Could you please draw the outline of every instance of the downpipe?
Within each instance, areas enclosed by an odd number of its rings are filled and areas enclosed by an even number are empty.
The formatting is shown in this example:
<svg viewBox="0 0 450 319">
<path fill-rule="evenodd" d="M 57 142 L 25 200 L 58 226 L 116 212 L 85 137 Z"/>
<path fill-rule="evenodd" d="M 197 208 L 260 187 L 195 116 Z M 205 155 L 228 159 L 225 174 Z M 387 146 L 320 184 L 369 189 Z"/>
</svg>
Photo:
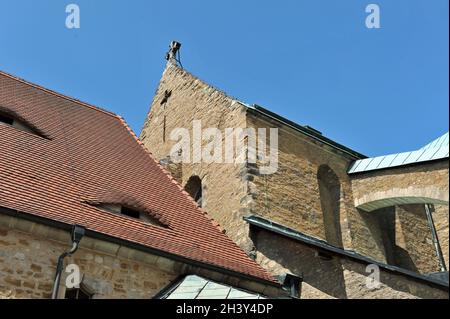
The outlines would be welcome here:
<svg viewBox="0 0 450 319">
<path fill-rule="evenodd" d="M 78 250 L 79 244 L 81 240 L 85 233 L 85 228 L 82 226 L 74 225 L 71 232 L 72 246 L 70 250 L 64 252 L 59 256 L 57 264 L 56 273 L 53 286 L 52 295 L 51 299 L 57 299 L 58 295 L 61 277 L 62 272 L 64 264 L 64 259 L 74 254 Z"/>
</svg>

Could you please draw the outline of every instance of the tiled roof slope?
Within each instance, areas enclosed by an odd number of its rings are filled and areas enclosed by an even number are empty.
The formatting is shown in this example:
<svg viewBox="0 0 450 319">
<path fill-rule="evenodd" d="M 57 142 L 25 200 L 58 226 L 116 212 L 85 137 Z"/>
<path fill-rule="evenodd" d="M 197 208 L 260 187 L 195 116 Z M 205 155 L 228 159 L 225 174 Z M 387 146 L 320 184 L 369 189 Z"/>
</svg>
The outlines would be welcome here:
<svg viewBox="0 0 450 319">
<path fill-rule="evenodd" d="M 46 138 L 0 124 L 0 206 L 69 224 L 78 223 L 90 230 L 203 263 L 267 281 L 274 281 L 272 277 L 247 255 L 219 229 L 218 225 L 207 216 L 155 160 L 139 141 L 121 118 L 111 113 L 21 80 L 0 71 L 0 111 L 9 111 L 45 133 Z M 93 202 L 115 203 L 138 208 L 151 214 L 167 227 L 161 227 L 101 210 L 89 203 Z"/>
</svg>

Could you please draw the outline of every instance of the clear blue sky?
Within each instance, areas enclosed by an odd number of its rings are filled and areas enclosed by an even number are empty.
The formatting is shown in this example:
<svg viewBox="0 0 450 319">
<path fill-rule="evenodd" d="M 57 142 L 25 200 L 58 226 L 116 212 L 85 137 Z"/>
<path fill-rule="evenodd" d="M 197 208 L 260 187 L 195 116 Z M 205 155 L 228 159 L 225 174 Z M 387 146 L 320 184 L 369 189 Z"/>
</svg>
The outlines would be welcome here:
<svg viewBox="0 0 450 319">
<path fill-rule="evenodd" d="M 448 0 L 293 0 L 289 1 L 225 0 L 220 1 L 202 0 L 181 1 L 69 0 L 0 0 L 0 69 L 62 93 L 105 108 L 122 115 L 139 135 L 141 128 L 165 64 L 164 55 L 171 39 L 183 42 L 182 61 L 186 69 L 215 86 L 248 103 L 256 103 L 299 123 L 311 125 L 333 139 L 367 155 L 378 155 L 416 149 L 448 130 L 449 101 L 448 84 Z M 77 30 L 65 28 L 65 6 L 70 3 L 77 3 L 81 10 L 81 28 Z M 381 29 L 366 29 L 365 24 L 365 6 L 371 3 L 379 4 L 381 11 Z"/>
</svg>

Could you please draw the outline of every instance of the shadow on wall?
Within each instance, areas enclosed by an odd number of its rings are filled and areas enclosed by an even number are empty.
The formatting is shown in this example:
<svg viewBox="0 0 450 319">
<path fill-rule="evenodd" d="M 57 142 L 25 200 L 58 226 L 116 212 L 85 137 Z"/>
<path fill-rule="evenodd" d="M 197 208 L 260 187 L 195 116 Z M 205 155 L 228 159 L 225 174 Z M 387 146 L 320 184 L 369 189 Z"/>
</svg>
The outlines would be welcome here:
<svg viewBox="0 0 450 319">
<path fill-rule="evenodd" d="M 408 251 L 397 245 L 396 241 L 398 236 L 397 232 L 396 221 L 397 223 L 396 214 L 396 207 L 395 206 L 379 209 L 375 211 L 371 212 L 376 219 L 378 219 L 379 227 L 383 235 L 382 237 L 384 248 L 386 255 L 386 264 L 392 265 L 418 272 L 418 271 Z"/>
<path fill-rule="evenodd" d="M 429 226 L 423 204 L 413 204 L 411 205 L 394 206 L 376 210 L 369 213 L 360 211 L 360 213 L 377 245 L 382 246 L 382 251 L 385 253 L 386 263 L 392 265 L 420 273 L 430 273 L 439 271 L 438 259 L 435 249 L 431 240 L 431 230 Z"/>
<path fill-rule="evenodd" d="M 257 260 L 274 275 L 281 275 L 288 269 L 291 273 L 304 277 L 304 282 L 326 295 L 336 298 L 345 299 L 347 298 L 343 269 L 338 259 L 334 258 L 330 259 L 325 255 L 318 256 L 317 251 L 306 246 L 296 241 L 262 230 L 256 229 L 252 229 L 251 234 L 251 238 L 255 244 L 259 256 L 263 256 L 264 260 Z M 269 261 L 276 261 L 274 263 Z"/>
<path fill-rule="evenodd" d="M 319 187 L 321 206 L 322 210 L 325 234 L 326 241 L 333 246 L 343 247 L 340 220 L 340 209 L 341 187 L 339 179 L 333 170 L 327 165 L 321 165 L 318 170 L 317 177 Z"/>
<path fill-rule="evenodd" d="M 314 288 L 315 292 L 305 290 L 301 298 L 313 298 L 332 297 L 341 299 L 354 298 L 398 298 L 415 296 L 421 298 L 448 298 L 448 292 L 430 287 L 426 284 L 419 283 L 405 276 L 392 273 L 382 270 L 380 274 L 380 280 L 383 285 L 379 288 L 367 288 L 367 276 L 372 273 L 366 270 L 367 264 L 330 254 L 328 258 L 324 258 L 324 254 L 317 255 L 318 249 L 291 239 L 263 230 L 254 230 L 250 232 L 258 253 L 258 261 L 274 275 L 280 275 L 288 271 L 303 278 L 303 282 Z"/>
<path fill-rule="evenodd" d="M 431 228 L 428 222 L 424 205 L 420 204 L 414 204 L 410 205 L 402 205 L 396 207 L 396 240 L 395 244 L 398 251 L 397 265 L 407 268 L 412 263 L 411 269 L 421 273 L 430 273 L 439 271 L 439 266 L 438 257 L 432 241 L 432 233 Z"/>
</svg>

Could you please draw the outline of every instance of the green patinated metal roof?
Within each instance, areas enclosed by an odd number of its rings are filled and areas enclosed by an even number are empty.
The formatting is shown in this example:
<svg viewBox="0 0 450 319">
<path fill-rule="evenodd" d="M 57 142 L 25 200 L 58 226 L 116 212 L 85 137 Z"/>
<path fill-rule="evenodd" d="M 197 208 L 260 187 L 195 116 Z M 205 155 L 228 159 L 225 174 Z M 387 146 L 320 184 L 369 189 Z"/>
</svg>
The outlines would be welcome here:
<svg viewBox="0 0 450 319">
<path fill-rule="evenodd" d="M 449 132 L 448 132 L 418 150 L 388 155 L 369 158 L 358 160 L 353 163 L 348 171 L 349 174 L 351 174 L 402 166 L 418 163 L 442 159 L 449 158 Z"/>
</svg>

